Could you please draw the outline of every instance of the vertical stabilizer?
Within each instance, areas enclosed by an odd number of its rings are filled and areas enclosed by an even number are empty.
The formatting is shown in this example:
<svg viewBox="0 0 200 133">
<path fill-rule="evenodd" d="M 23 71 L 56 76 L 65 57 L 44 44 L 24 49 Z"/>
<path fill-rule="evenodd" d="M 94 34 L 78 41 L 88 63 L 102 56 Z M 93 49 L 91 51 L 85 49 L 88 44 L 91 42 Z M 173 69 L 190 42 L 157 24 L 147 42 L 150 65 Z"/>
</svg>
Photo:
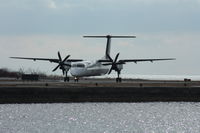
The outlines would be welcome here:
<svg viewBox="0 0 200 133">
<path fill-rule="evenodd" d="M 106 59 L 110 59 L 107 57 L 110 56 L 111 44 L 111 37 L 112 36 L 108 35 L 105 37 L 107 38 L 106 49 L 104 58 Z"/>
</svg>

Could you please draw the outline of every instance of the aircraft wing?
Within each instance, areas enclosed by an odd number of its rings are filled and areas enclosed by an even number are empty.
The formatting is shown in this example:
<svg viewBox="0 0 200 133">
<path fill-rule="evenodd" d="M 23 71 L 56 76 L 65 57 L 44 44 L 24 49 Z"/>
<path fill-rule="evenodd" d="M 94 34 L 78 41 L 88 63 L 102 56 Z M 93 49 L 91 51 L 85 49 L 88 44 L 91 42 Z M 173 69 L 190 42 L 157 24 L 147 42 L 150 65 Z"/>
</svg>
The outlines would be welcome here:
<svg viewBox="0 0 200 133">
<path fill-rule="evenodd" d="M 11 57 L 9 58 L 20 59 L 24 59 L 36 61 L 37 60 L 47 61 L 57 63 L 59 63 L 59 59 L 47 58 L 33 58 L 19 57 Z M 83 61 L 81 60 L 83 59 L 69 59 L 66 61 L 71 62 Z"/>
<path fill-rule="evenodd" d="M 172 60 L 175 60 L 175 58 L 165 58 L 161 59 L 124 59 L 117 61 L 120 63 L 125 64 L 127 62 L 134 62 L 135 63 L 140 62 L 144 62 L 148 61 L 152 62 L 157 61 Z"/>
<path fill-rule="evenodd" d="M 105 60 L 102 59 L 97 61 L 100 62 L 111 62 L 111 60 L 109 60 L 103 59 Z"/>
</svg>

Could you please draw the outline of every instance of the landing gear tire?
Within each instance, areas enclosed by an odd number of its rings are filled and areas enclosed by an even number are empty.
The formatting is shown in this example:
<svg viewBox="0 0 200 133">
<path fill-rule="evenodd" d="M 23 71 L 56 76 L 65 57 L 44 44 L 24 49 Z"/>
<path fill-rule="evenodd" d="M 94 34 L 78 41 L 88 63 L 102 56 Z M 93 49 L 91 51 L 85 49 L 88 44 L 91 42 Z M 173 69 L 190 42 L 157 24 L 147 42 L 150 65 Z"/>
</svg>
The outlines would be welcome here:
<svg viewBox="0 0 200 133">
<path fill-rule="evenodd" d="M 69 78 L 69 77 L 65 77 L 64 80 L 65 83 L 67 81 L 68 83 L 70 79 Z"/>
<path fill-rule="evenodd" d="M 122 81 L 122 78 L 116 78 L 116 82 L 119 83 L 123 82 Z"/>
<path fill-rule="evenodd" d="M 74 82 L 78 82 L 79 79 L 75 77 Z"/>
</svg>

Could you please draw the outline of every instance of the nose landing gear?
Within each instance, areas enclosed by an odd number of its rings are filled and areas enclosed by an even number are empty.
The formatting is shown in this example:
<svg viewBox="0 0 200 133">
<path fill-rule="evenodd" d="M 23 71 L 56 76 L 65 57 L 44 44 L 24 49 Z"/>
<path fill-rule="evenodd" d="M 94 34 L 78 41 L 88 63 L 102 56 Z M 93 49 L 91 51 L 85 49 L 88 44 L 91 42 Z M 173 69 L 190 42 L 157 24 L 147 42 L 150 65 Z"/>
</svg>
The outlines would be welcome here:
<svg viewBox="0 0 200 133">
<path fill-rule="evenodd" d="M 78 76 L 77 78 L 76 76 L 74 79 L 74 82 L 78 82 L 79 80 Z"/>
</svg>

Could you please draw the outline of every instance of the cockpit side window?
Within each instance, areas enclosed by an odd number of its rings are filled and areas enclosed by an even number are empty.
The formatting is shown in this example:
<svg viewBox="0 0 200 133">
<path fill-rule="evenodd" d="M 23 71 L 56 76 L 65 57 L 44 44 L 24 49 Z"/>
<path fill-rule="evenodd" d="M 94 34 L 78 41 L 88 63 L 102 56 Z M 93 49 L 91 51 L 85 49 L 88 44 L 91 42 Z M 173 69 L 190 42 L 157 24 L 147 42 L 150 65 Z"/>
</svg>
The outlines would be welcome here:
<svg viewBox="0 0 200 133">
<path fill-rule="evenodd" d="M 73 64 L 72 67 L 76 67 L 83 68 L 85 67 L 85 65 L 81 63 L 77 64 Z"/>
</svg>

